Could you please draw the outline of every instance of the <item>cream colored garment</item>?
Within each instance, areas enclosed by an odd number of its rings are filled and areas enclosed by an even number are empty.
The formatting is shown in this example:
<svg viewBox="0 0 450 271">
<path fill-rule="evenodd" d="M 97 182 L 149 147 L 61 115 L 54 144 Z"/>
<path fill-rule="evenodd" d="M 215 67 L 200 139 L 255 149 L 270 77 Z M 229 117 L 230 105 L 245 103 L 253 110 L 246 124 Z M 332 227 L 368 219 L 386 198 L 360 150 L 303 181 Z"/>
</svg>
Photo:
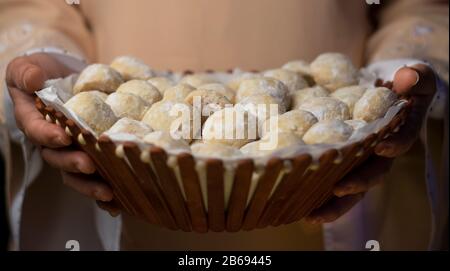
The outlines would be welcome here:
<svg viewBox="0 0 450 271">
<path fill-rule="evenodd" d="M 399 0 L 387 7 L 383 5 L 380 13 L 381 23 L 379 31 L 373 36 L 367 14 L 369 6 L 359 0 L 336 1 L 332 0 L 286 0 L 282 1 L 260 0 L 219 0 L 215 1 L 201 0 L 186 1 L 180 0 L 155 1 L 147 0 L 82 0 L 78 10 L 58 0 L 0 0 L 0 36 L 5 42 L 0 42 L 0 68 L 4 70 L 8 61 L 26 49 L 51 45 L 62 47 L 75 52 L 81 49 L 90 61 L 108 62 L 117 55 L 128 54 L 141 58 L 156 69 L 185 70 L 226 69 L 237 66 L 247 69 L 263 69 L 279 66 L 291 59 L 300 58 L 311 60 L 317 55 L 326 51 L 339 51 L 351 56 L 355 64 L 361 65 L 370 60 L 402 57 L 406 56 L 425 59 L 434 63 L 442 63 L 441 75 L 448 73 L 448 52 L 442 51 L 444 46 L 448 47 L 448 36 L 440 34 L 448 30 L 448 10 L 434 3 L 441 1 L 425 0 Z M 128 240 L 136 240 L 141 235 L 151 236 L 157 233 L 141 224 L 125 218 L 125 233 L 132 233 Z M 11 160 L 8 140 L 4 139 L 1 143 L 9 168 L 8 180 L 16 179 L 9 176 L 15 174 L 11 167 L 23 162 Z M 415 230 L 411 237 L 419 239 L 417 248 L 426 249 L 427 227 Z M 310 245 L 299 244 L 297 249 L 320 248 L 320 235 L 315 231 L 315 237 L 303 239 L 312 240 Z M 426 210 L 417 217 L 401 216 L 403 220 L 428 222 Z M 301 227 L 293 225 L 285 238 L 302 235 Z M 18 34 L 27 33 L 22 39 L 9 40 L 11 29 L 19 29 Z M 151 248 L 151 244 L 128 242 L 130 248 Z M 197 246 L 207 247 L 221 242 L 212 238 Z M 391 249 L 406 248 L 402 243 L 391 245 Z M 414 39 L 414 33 L 434 38 Z M 419 182 L 425 178 L 419 173 L 414 175 Z M 31 225 L 25 225 L 26 231 L 33 232 Z M 394 50 L 408 44 L 403 50 Z M 401 175 L 402 167 L 395 170 Z M 425 49 L 421 44 L 427 40 Z M 34 185 L 40 185 L 39 178 Z M 190 245 L 179 243 L 181 247 Z"/>
</svg>

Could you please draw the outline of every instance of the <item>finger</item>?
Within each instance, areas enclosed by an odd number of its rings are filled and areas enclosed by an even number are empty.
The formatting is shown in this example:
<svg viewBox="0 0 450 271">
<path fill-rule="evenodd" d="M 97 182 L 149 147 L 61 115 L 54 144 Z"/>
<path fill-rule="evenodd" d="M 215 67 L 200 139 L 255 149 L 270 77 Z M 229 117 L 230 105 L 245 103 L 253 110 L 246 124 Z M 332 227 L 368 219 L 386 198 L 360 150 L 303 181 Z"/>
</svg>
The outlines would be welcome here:
<svg viewBox="0 0 450 271">
<path fill-rule="evenodd" d="M 342 197 L 353 194 L 358 194 L 367 191 L 374 186 L 382 182 L 384 176 L 390 169 L 394 159 L 374 156 L 367 161 L 356 169 L 346 176 L 336 186 L 332 192 L 338 197 Z"/>
<path fill-rule="evenodd" d="M 78 192 L 88 197 L 92 198 L 96 200 L 103 201 L 107 202 L 113 200 L 113 194 L 111 188 L 107 184 L 102 181 L 100 177 L 93 175 L 89 175 L 70 173 L 62 171 L 62 175 L 64 184 Z"/>
<path fill-rule="evenodd" d="M 98 207 L 106 211 L 113 217 L 117 217 L 120 213 L 121 211 L 117 204 L 113 201 L 107 202 L 100 201 L 96 201 Z"/>
<path fill-rule="evenodd" d="M 401 95 L 416 96 L 433 96 L 436 88 L 435 83 L 436 82 L 434 73 L 431 68 L 426 65 L 422 64 L 418 64 L 410 67 L 404 67 L 398 70 L 395 74 L 393 84 L 393 88 L 395 92 Z"/>
<path fill-rule="evenodd" d="M 348 211 L 357 203 L 363 198 L 364 194 L 360 192 L 360 194 L 349 195 L 341 198 L 334 198 L 327 203 L 323 206 L 315 210 L 309 215 L 305 219 L 305 221 L 312 224 L 317 224 L 328 223 L 333 221 L 337 219 Z"/>
<path fill-rule="evenodd" d="M 38 145 L 55 148 L 70 145 L 71 141 L 70 137 L 65 132 L 63 128 L 53 123 L 49 123 L 35 107 L 33 98 L 29 95 L 15 88 L 10 89 L 11 96 L 14 102 L 14 111 L 17 125 L 20 130 L 22 130 L 29 140 L 36 145 Z"/>
<path fill-rule="evenodd" d="M 43 87 L 45 81 L 52 78 L 62 77 L 72 73 L 69 69 L 47 54 L 40 53 L 28 56 L 18 57 L 11 61 L 8 65 L 6 73 L 6 80 L 9 87 L 15 87 L 26 92 L 31 94 Z"/>
<path fill-rule="evenodd" d="M 75 173 L 80 173 L 91 174 L 95 172 L 95 166 L 93 162 L 86 153 L 80 151 L 76 151 L 68 149 L 57 149 L 43 148 L 41 151 L 42 158 L 51 166 L 68 172 Z"/>
</svg>

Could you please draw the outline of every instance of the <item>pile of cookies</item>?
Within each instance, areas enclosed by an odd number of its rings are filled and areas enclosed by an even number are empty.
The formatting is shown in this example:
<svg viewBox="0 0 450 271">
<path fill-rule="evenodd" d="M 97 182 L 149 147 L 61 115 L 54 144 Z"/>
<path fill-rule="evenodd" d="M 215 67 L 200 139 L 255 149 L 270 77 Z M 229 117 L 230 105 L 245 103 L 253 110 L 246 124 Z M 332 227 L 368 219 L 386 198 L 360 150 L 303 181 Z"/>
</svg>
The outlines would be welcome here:
<svg viewBox="0 0 450 271">
<path fill-rule="evenodd" d="M 93 64 L 86 67 L 80 74 L 73 88 L 73 96 L 64 105 L 86 123 L 97 136 L 103 135 L 128 134 L 140 141 L 161 147 L 170 152 L 189 152 L 196 156 L 227 158 L 268 156 L 286 148 L 307 144 L 334 144 L 346 142 L 355 131 L 384 116 L 387 111 L 397 100 L 396 94 L 387 88 L 381 87 L 368 88 L 358 85 L 359 73 L 347 56 L 337 53 L 326 53 L 319 56 L 311 63 L 299 60 L 288 62 L 280 68 L 259 72 L 234 73 L 224 77 L 214 73 L 197 73 L 185 75 L 176 81 L 172 75 L 162 76 L 138 59 L 127 56 L 117 57 L 110 65 Z M 171 113 L 178 106 L 190 117 L 185 121 L 180 121 L 180 116 Z M 272 138 L 277 138 L 276 142 L 269 147 L 264 146 Z M 200 110 L 200 118 L 194 117 Z"/>
</svg>

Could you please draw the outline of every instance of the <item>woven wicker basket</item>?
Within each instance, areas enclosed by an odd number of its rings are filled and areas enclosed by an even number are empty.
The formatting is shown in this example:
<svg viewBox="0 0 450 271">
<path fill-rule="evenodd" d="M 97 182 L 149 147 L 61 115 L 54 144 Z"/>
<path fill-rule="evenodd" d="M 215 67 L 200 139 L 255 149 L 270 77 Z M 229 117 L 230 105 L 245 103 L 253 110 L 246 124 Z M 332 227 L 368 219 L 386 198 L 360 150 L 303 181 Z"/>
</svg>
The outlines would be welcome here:
<svg viewBox="0 0 450 271">
<path fill-rule="evenodd" d="M 234 176 L 234 180 L 227 208 L 224 202 L 224 163 L 219 159 L 208 159 L 205 163 L 206 173 L 207 209 L 200 189 L 199 175 L 196 169 L 196 159 L 189 153 L 176 154 L 183 191 L 181 191 L 175 172 L 167 163 L 168 155 L 163 149 L 152 145 L 144 152 L 133 142 L 125 142 L 115 143 L 105 135 L 97 139 L 91 133 L 77 126 L 74 122 L 52 108 L 46 107 L 38 97 L 35 105 L 46 119 L 63 127 L 72 138 L 76 145 L 90 156 L 96 164 L 97 170 L 113 189 L 115 201 L 123 211 L 155 224 L 174 230 L 205 232 L 209 231 L 220 232 L 224 231 L 233 232 L 286 224 L 298 221 L 333 197 L 332 189 L 343 176 L 366 160 L 372 154 L 376 143 L 390 135 L 401 125 L 409 111 L 410 103 L 407 103 L 391 121 L 377 133 L 371 134 L 362 141 L 337 149 L 329 149 L 321 155 L 317 163 L 313 163 L 312 157 L 308 154 L 302 154 L 288 159 L 272 158 L 267 162 L 256 182 L 256 187 L 250 199 L 249 195 L 253 174 L 258 170 L 252 159 L 242 159 L 238 161 Z M 290 170 L 279 179 L 279 175 L 287 163 L 290 162 Z M 151 167 L 148 158 L 153 162 Z"/>
</svg>

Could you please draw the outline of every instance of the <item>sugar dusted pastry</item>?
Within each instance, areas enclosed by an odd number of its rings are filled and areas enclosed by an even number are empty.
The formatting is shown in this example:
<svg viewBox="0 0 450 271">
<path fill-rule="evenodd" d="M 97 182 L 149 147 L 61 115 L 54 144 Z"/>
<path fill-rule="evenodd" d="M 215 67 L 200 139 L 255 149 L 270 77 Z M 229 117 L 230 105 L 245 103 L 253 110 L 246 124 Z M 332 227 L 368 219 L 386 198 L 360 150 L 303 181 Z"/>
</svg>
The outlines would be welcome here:
<svg viewBox="0 0 450 271">
<path fill-rule="evenodd" d="M 293 110 L 277 116 L 273 116 L 268 119 L 266 119 L 261 127 L 260 134 L 262 138 L 268 133 L 276 129 L 281 132 L 291 132 L 295 134 L 301 138 L 311 126 L 318 122 L 317 118 L 311 113 L 307 111 L 301 110 Z"/>
<path fill-rule="evenodd" d="M 164 94 L 165 90 L 171 87 L 175 86 L 175 83 L 170 79 L 166 77 L 153 77 L 147 80 L 147 82 L 148 82 L 157 88 L 161 94 Z"/>
<path fill-rule="evenodd" d="M 277 79 L 284 83 L 287 87 L 291 95 L 296 91 L 305 88 L 309 86 L 308 83 L 299 73 L 292 71 L 284 69 L 273 69 L 267 71 L 262 74 L 266 77 L 269 77 Z"/>
<path fill-rule="evenodd" d="M 139 97 L 146 102 L 149 107 L 156 102 L 162 99 L 162 96 L 157 88 L 152 85 L 146 81 L 142 80 L 131 80 L 126 82 L 119 86 L 119 88 L 115 91 L 118 93 L 126 93 L 135 95 Z"/>
<path fill-rule="evenodd" d="M 154 71 L 142 61 L 136 58 L 129 56 L 121 56 L 114 59 L 110 65 L 114 69 L 119 72 L 126 81 L 134 79 L 138 79 L 145 80 L 150 78 L 154 76 Z"/>
<path fill-rule="evenodd" d="M 211 83 L 215 83 L 217 82 L 211 74 L 207 73 L 194 73 L 196 74 L 192 74 L 184 76 L 181 80 L 180 83 L 188 84 L 196 88 L 202 85 Z"/>
<path fill-rule="evenodd" d="M 352 119 L 350 120 L 346 120 L 345 123 L 351 126 L 353 129 L 355 131 L 362 128 L 367 125 L 367 124 L 368 123 L 363 120 L 356 119 Z"/>
<path fill-rule="evenodd" d="M 215 144 L 196 143 L 191 145 L 191 150 L 194 155 L 207 157 L 226 158 L 230 158 L 242 156 L 241 152 L 238 148 L 223 144 L 213 143 Z"/>
<path fill-rule="evenodd" d="M 172 137 L 170 133 L 163 131 L 156 131 L 149 133 L 143 138 L 144 142 L 166 149 L 166 150 L 184 152 L 190 152 L 190 147 L 188 143 L 184 140 L 182 139 L 176 139 Z"/>
<path fill-rule="evenodd" d="M 115 91 L 123 82 L 123 78 L 118 72 L 106 65 L 102 64 L 93 64 L 86 67 L 80 74 L 73 88 L 73 93 L 76 94 L 80 92 L 86 91 L 95 90 L 101 91 L 107 93 L 111 93 Z"/>
<path fill-rule="evenodd" d="M 331 91 L 333 91 L 341 87 L 353 85 L 357 83 L 357 76 L 358 74 L 356 69 L 349 58 L 343 54 L 337 53 L 326 53 L 320 55 L 312 62 L 310 66 L 312 75 L 316 83 L 326 88 Z"/>
<path fill-rule="evenodd" d="M 352 113 L 353 115 L 353 110 L 354 106 L 356 103 L 362 96 L 366 90 L 366 87 L 355 85 L 357 86 L 352 86 L 340 88 L 335 91 L 331 94 L 331 97 L 335 98 L 343 102 L 348 106 L 351 115 Z"/>
<path fill-rule="evenodd" d="M 146 102 L 139 97 L 133 94 L 118 92 L 116 92 L 109 95 L 105 102 L 109 105 L 117 117 L 121 118 L 126 117 L 137 120 L 141 120 L 146 110 L 149 108 Z"/>
<path fill-rule="evenodd" d="M 395 103 L 397 99 L 397 95 L 392 91 L 387 88 L 383 87 L 374 88 L 368 89 L 360 99 L 356 103 L 354 107 L 353 116 L 354 119 L 360 119 L 369 122 L 376 120 L 376 119 L 384 117 L 390 106 L 391 106 Z"/>
<path fill-rule="evenodd" d="M 282 66 L 282 68 L 288 70 L 299 73 L 299 74 L 303 75 L 307 75 L 307 76 L 311 74 L 311 70 L 310 65 L 309 63 L 303 60 L 294 60 L 289 62 L 288 62 Z"/>
<path fill-rule="evenodd" d="M 266 94 L 261 95 L 256 95 L 247 97 L 241 100 L 237 105 L 242 107 L 243 109 L 248 111 L 250 115 L 248 116 L 255 118 L 257 122 L 258 130 L 259 130 L 265 120 L 274 115 L 282 114 L 287 111 L 283 104 L 280 104 L 278 100 L 271 96 Z"/>
<path fill-rule="evenodd" d="M 202 134 L 203 142 L 207 144 L 223 144 L 238 148 L 257 138 L 257 133 L 256 122 L 250 125 L 249 124 L 248 112 L 236 107 L 231 108 L 227 108 L 214 112 L 205 122 L 202 129 Z"/>
<path fill-rule="evenodd" d="M 305 88 L 297 91 L 293 93 L 292 98 L 292 108 L 294 109 L 299 108 L 300 105 L 307 100 L 311 98 L 321 97 L 325 97 L 329 96 L 330 92 L 322 87 L 320 86 L 313 86 L 315 87 Z"/>
<path fill-rule="evenodd" d="M 252 79 L 264 77 L 261 74 L 257 73 L 250 72 L 246 72 L 237 76 L 228 82 L 227 85 L 230 88 L 235 91 L 237 91 L 239 87 L 241 82 L 248 79 Z"/>
<path fill-rule="evenodd" d="M 94 93 L 90 92 L 82 92 L 77 94 L 68 100 L 65 104 L 66 107 L 71 110 L 79 117 L 98 135 L 110 128 L 118 119 L 109 105 L 104 102 L 99 96 Z"/>
<path fill-rule="evenodd" d="M 199 106 L 199 110 L 201 110 L 202 116 L 203 121 L 208 117 L 214 112 L 224 108 L 228 105 L 232 106 L 232 102 L 223 95 L 218 92 L 202 89 L 198 89 L 189 93 L 187 97 L 185 98 L 184 102 L 192 106 Z M 199 104 L 195 104 L 193 103 L 199 102 Z"/>
<path fill-rule="evenodd" d="M 189 94 L 191 92 L 196 89 L 192 86 L 187 84 L 181 83 L 177 85 L 169 88 L 164 91 L 164 94 L 163 99 L 175 102 L 184 102 L 184 100 Z"/>
<path fill-rule="evenodd" d="M 160 131 L 164 131 L 170 133 L 173 128 L 173 133 L 177 134 L 181 138 L 188 139 L 192 139 L 194 126 L 192 122 L 192 108 L 189 104 L 177 102 L 166 100 L 162 100 L 152 105 L 147 111 L 141 121 L 150 126 L 153 130 Z M 200 130 L 200 127 L 196 128 Z"/>
<path fill-rule="evenodd" d="M 224 96 L 229 100 L 234 103 L 235 91 L 228 87 L 222 84 L 218 83 L 211 83 L 209 84 L 202 85 L 197 88 L 200 90 L 208 90 L 217 92 Z"/>
<path fill-rule="evenodd" d="M 264 94 L 269 95 L 276 99 L 280 105 L 282 105 L 285 109 L 290 107 L 290 100 L 289 91 L 285 84 L 278 80 L 274 78 L 262 77 L 263 78 L 247 79 L 242 81 L 236 94 L 236 101 L 239 102 L 243 100 L 244 98 L 252 96 Z"/>
<path fill-rule="evenodd" d="M 141 139 L 147 134 L 153 131 L 151 127 L 150 127 L 144 123 L 133 119 L 127 118 L 126 117 L 120 119 L 110 128 L 106 131 L 104 133 L 109 135 L 110 134 L 130 134 L 135 136 Z"/>
<path fill-rule="evenodd" d="M 304 142 L 307 144 L 333 144 L 345 142 L 349 139 L 353 132 L 353 127 L 341 120 L 323 120 L 325 121 L 320 121 L 312 126 L 305 134 L 303 137 Z"/>
<path fill-rule="evenodd" d="M 92 90 L 94 91 L 88 91 L 91 93 L 98 96 L 98 97 L 104 101 L 107 99 L 108 95 L 108 94 L 105 93 L 97 90 Z"/>
<path fill-rule="evenodd" d="M 327 120 L 331 120 L 335 119 L 344 121 L 351 118 L 348 107 L 346 104 L 336 99 L 329 97 L 320 97 L 316 98 L 312 98 L 307 100 L 297 108 L 299 109 L 311 112 L 319 121 Z"/>
<path fill-rule="evenodd" d="M 247 144 L 240 149 L 243 154 L 255 157 L 273 154 L 275 152 L 290 147 L 294 148 L 305 144 L 301 138 L 291 132 L 272 132 L 267 134 L 259 140 Z"/>
</svg>

